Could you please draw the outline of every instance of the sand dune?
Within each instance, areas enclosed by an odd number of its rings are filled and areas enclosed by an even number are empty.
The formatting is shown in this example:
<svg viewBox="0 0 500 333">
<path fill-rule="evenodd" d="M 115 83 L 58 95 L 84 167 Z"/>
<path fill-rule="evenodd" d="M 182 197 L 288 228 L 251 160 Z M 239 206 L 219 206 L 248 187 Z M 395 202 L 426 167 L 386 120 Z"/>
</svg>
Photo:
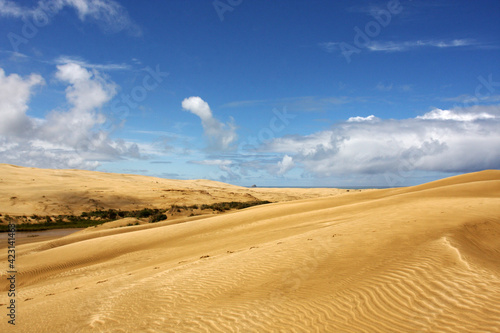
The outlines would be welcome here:
<svg viewBox="0 0 500 333">
<path fill-rule="evenodd" d="M 500 171 L 491 170 L 446 179 L 415 187 L 369 191 L 280 202 L 215 216 L 186 219 L 178 223 L 164 222 L 121 228 L 91 228 L 54 240 L 18 246 L 18 323 L 15 331 L 24 332 L 376 332 L 500 332 Z M 1 281 L 0 303 L 6 304 L 6 253 L 0 253 Z M 217 183 L 203 182 L 203 186 L 212 186 L 243 194 L 243 189 Z M 8 330 L 6 320 L 1 320 L 0 331 Z"/>
<path fill-rule="evenodd" d="M 0 213 L 12 215 L 40 215 L 79 214 L 84 211 L 92 211 L 98 209 L 112 209 L 132 210 L 146 208 L 167 208 L 173 205 L 211 204 L 217 202 L 266 200 L 274 202 L 318 197 L 345 193 L 347 190 L 335 189 L 284 189 L 246 188 L 208 180 L 173 180 L 135 175 L 110 173 L 76 170 L 61 170 L 29 168 L 5 164 L 0 164 Z"/>
</svg>

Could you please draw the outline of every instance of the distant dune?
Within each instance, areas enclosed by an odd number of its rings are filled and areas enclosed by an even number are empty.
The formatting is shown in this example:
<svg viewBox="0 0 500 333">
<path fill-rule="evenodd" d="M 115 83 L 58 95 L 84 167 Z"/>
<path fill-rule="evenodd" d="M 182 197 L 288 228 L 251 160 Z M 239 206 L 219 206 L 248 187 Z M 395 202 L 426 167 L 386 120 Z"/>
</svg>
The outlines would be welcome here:
<svg viewBox="0 0 500 333">
<path fill-rule="evenodd" d="M 119 228 L 103 226 L 83 230 L 55 240 L 35 242 L 17 246 L 18 284 L 16 332 L 500 332 L 500 170 L 491 170 L 458 176 L 414 187 L 343 193 L 336 190 L 248 189 L 210 181 L 177 181 L 127 175 L 102 174 L 93 172 L 28 169 L 1 165 L 1 210 L 19 214 L 25 209 L 50 213 L 65 209 L 73 211 L 88 210 L 92 205 L 87 200 L 95 200 L 104 207 L 170 204 L 174 201 L 188 204 L 197 200 L 205 202 L 251 197 L 278 202 L 229 213 L 174 223 L 170 221 Z M 7 304 L 7 252 L 0 252 L 0 304 Z M 3 313 L 0 323 L 0 332 L 11 332 Z"/>
<path fill-rule="evenodd" d="M 173 180 L 135 175 L 76 170 L 59 170 L 30 168 L 4 164 L 0 164 L 0 213 L 14 215 L 30 215 L 34 214 L 43 215 L 78 214 L 84 211 L 90 211 L 98 209 L 115 209 L 130 210 L 146 208 L 165 208 L 176 205 L 211 204 L 216 202 L 266 200 L 274 202 L 341 194 L 347 191 L 339 189 L 284 189 L 246 188 L 208 180 Z"/>
</svg>

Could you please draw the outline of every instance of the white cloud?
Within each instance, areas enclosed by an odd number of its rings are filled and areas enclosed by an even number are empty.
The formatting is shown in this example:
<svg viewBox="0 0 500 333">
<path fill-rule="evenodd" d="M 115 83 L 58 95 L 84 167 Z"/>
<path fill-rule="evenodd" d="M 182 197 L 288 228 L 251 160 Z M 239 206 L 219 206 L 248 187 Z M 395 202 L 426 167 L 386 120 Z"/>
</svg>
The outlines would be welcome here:
<svg viewBox="0 0 500 333">
<path fill-rule="evenodd" d="M 182 102 L 182 107 L 187 110 L 196 115 L 203 121 L 208 121 L 213 117 L 212 113 L 208 104 L 199 97 L 191 97 L 184 99 Z"/>
<path fill-rule="evenodd" d="M 140 28 L 132 22 L 126 10 L 117 2 L 113 0 L 39 0 L 36 7 L 23 7 L 13 1 L 7 0 L 0 0 L 0 16 L 4 16 L 18 18 L 32 18 L 36 20 L 46 20 L 55 15 L 66 7 L 71 8 L 75 10 L 79 19 L 83 21 L 90 19 L 94 21 L 100 25 L 103 30 L 110 32 L 118 32 L 124 30 L 128 30 L 134 34 L 140 34 Z"/>
<path fill-rule="evenodd" d="M 380 119 L 374 116 L 375 115 L 371 115 L 366 117 L 357 116 L 348 118 L 347 122 L 357 122 L 374 121 L 378 120 Z"/>
<path fill-rule="evenodd" d="M 103 114 L 96 112 L 116 94 L 116 86 L 113 82 L 108 81 L 95 70 L 91 71 L 73 63 L 66 64 L 57 66 L 56 78 L 68 84 L 66 91 L 66 98 L 72 107 L 66 111 L 62 111 L 54 110 L 47 115 L 46 121 L 40 129 L 40 133 L 46 138 L 52 141 L 63 142 L 75 147 L 80 147 L 86 150 L 92 149 L 107 144 L 107 136 L 102 132 L 94 131 L 94 128 L 104 123 L 106 119 Z"/>
<path fill-rule="evenodd" d="M 15 3 L 11 1 L 5 0 L 0 0 L 0 14 L 4 16 L 17 17 L 22 17 L 25 11 L 23 8 L 19 6 Z"/>
<path fill-rule="evenodd" d="M 54 62 L 59 65 L 64 64 L 62 65 L 69 63 L 76 64 L 82 67 L 86 68 L 95 69 L 101 71 L 125 70 L 130 70 L 131 66 L 123 63 L 119 64 L 115 64 L 111 63 L 107 64 L 95 64 L 89 63 L 84 60 L 77 57 L 63 56 L 59 56 Z"/>
<path fill-rule="evenodd" d="M 67 84 L 66 97 L 70 107 L 66 111 L 62 108 L 48 112 L 43 119 L 27 116 L 29 101 L 34 87 L 43 83 L 42 77 L 36 74 L 23 78 L 16 74 L 6 75 L 0 68 L 0 139 L 1 144 L 0 157 L 1 162 L 39 167 L 70 168 L 94 168 L 99 165 L 99 161 L 108 161 L 128 157 L 136 158 L 140 157 L 138 145 L 132 143 L 128 143 L 122 140 L 111 140 L 106 131 L 102 127 L 106 119 L 99 109 L 104 105 L 116 94 L 116 85 L 108 80 L 95 70 L 88 70 L 77 64 L 70 63 L 57 66 L 56 78 Z"/>
<path fill-rule="evenodd" d="M 209 141 L 209 149 L 218 150 L 225 150 L 230 149 L 232 144 L 236 141 L 237 137 L 236 130 L 233 120 L 225 124 L 214 118 L 211 110 L 208 104 L 199 97 L 194 96 L 184 99 L 182 102 L 182 108 L 198 116 L 201 120 L 204 132 Z"/>
<path fill-rule="evenodd" d="M 292 169 L 295 165 L 293 158 L 287 155 L 285 155 L 282 160 L 283 161 L 278 162 L 278 167 L 279 169 L 277 173 L 279 174 L 277 175 L 283 175 Z"/>
<path fill-rule="evenodd" d="M 80 65 L 73 63 L 68 63 L 56 66 L 58 70 L 56 77 L 62 81 L 70 84 L 66 90 L 66 95 L 68 100 L 77 110 L 86 111 L 100 107 L 111 99 L 116 93 L 116 85 L 112 82 L 107 81 L 96 70 L 90 71 Z"/>
<path fill-rule="evenodd" d="M 442 120 L 467 121 L 472 121 L 482 119 L 495 119 L 496 117 L 495 115 L 485 112 L 457 112 L 450 110 L 435 109 L 427 113 L 422 116 L 418 116 L 417 119 Z"/>
<path fill-rule="evenodd" d="M 408 51 L 412 49 L 427 47 L 444 48 L 449 48 L 471 46 L 476 46 L 480 44 L 471 39 L 455 39 L 453 40 L 428 40 L 406 41 L 400 42 L 386 41 L 388 42 L 380 41 L 370 41 L 366 46 L 370 51 L 379 52 L 399 52 Z"/>
<path fill-rule="evenodd" d="M 396 172 L 403 166 L 409 170 L 449 172 L 468 172 L 492 168 L 500 168 L 500 106 L 486 107 L 477 106 L 473 108 L 448 110 L 444 111 L 434 110 L 423 116 L 412 119 L 367 121 L 351 121 L 338 124 L 328 130 L 305 136 L 284 136 L 262 146 L 261 150 L 265 152 L 284 153 L 292 157 L 295 163 L 300 163 L 306 170 L 320 177 L 353 174 L 383 174 L 387 172 Z"/>
<path fill-rule="evenodd" d="M 373 52 L 403 52 L 421 48 L 438 48 L 442 49 L 447 48 L 468 47 L 483 48 L 492 46 L 490 45 L 481 43 L 472 39 L 454 39 L 452 40 L 426 40 L 404 41 L 379 41 L 371 40 L 362 45 L 356 45 L 356 47 L 365 48 Z M 319 47 L 330 53 L 342 51 L 341 46 L 341 42 L 331 42 L 326 42 L 318 43 Z"/>
<path fill-rule="evenodd" d="M 26 115 L 28 108 L 26 102 L 31 98 L 32 90 L 35 86 L 44 84 L 43 78 L 37 74 L 32 74 L 25 79 L 16 74 L 6 76 L 4 70 L 0 68 L 0 135 L 17 135 L 17 133 L 29 133 L 31 129 L 33 120 Z"/>
</svg>

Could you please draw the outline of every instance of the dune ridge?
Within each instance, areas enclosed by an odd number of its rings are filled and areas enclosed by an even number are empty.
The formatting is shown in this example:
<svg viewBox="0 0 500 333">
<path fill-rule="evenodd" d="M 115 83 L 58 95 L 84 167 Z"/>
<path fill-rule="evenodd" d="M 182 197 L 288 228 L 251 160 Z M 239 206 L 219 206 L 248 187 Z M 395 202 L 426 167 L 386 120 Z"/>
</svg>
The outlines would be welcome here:
<svg viewBox="0 0 500 333">
<path fill-rule="evenodd" d="M 19 326 L 15 328 L 20 332 L 124 332 L 129 331 L 164 332 L 500 332 L 500 170 L 488 170 L 454 177 L 414 187 L 378 190 L 281 202 L 248 208 L 238 212 L 170 223 L 103 230 L 85 230 L 56 240 L 19 246 Z M 7 303 L 5 277 L 6 253 L 0 253 L 1 270 L 0 303 Z M 0 330 L 5 331 L 7 323 L 3 320 Z"/>
</svg>

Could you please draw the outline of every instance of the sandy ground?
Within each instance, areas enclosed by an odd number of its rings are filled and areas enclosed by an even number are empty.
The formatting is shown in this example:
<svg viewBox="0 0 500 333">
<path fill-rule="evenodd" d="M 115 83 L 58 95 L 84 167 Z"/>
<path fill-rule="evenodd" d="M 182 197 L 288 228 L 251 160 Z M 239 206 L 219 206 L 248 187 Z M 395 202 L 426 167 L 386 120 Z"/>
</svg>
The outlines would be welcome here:
<svg viewBox="0 0 500 333">
<path fill-rule="evenodd" d="M 281 202 L 210 217 L 200 216 L 171 221 L 117 228 L 105 226 L 86 229 L 58 239 L 17 246 L 17 324 L 15 330 L 8 326 L 6 316 L 0 321 L 0 331 L 37 332 L 500 332 L 500 171 L 493 170 L 454 177 L 414 187 L 349 193 Z M 7 304 L 6 253 L 0 254 L 0 303 Z M 202 181 L 203 187 L 207 184 L 241 194 L 245 193 L 231 186 Z M 123 181 L 133 187 L 132 179 Z"/>
</svg>

